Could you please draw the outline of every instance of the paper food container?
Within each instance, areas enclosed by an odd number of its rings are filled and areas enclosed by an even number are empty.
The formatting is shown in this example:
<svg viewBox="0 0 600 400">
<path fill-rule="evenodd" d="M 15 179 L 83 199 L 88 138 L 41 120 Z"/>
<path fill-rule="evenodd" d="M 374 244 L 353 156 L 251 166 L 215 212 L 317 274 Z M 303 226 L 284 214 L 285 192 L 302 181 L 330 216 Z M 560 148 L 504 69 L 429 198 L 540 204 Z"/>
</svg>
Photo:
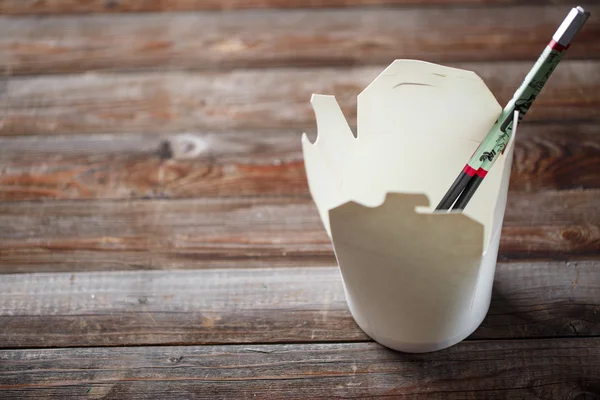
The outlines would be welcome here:
<svg viewBox="0 0 600 400">
<path fill-rule="evenodd" d="M 342 276 L 348 305 L 357 324 L 371 337 L 382 345 L 404 352 L 425 352 L 438 350 L 455 344 L 467 337 L 479 326 L 488 311 L 508 187 L 514 139 L 499 157 L 464 211 L 434 211 L 435 207 L 501 113 L 501 107 L 481 78 L 473 72 L 415 60 L 396 60 L 387 68 L 358 96 L 357 133 L 355 138 L 334 96 L 313 95 L 311 102 L 316 115 L 318 136 L 314 144 L 304 134 L 302 138 L 303 152 L 310 190 L 324 226 L 332 241 Z"/>
</svg>

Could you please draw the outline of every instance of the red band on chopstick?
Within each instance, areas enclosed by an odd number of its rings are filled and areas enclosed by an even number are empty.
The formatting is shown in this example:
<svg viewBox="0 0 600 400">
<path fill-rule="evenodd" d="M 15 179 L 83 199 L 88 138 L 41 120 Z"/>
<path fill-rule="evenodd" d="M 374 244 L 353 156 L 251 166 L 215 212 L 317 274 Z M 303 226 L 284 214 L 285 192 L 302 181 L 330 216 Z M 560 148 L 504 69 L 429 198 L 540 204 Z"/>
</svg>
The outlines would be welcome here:
<svg viewBox="0 0 600 400">
<path fill-rule="evenodd" d="M 571 45 L 564 46 L 552 39 L 548 45 L 551 49 L 555 50 L 560 52 L 566 50 Z"/>
<path fill-rule="evenodd" d="M 481 168 L 480 168 L 476 171 L 476 175 L 482 178 L 483 178 L 487 175 L 488 171 L 485 170 Z"/>
<path fill-rule="evenodd" d="M 470 167 L 468 164 L 464 166 L 463 172 L 472 177 L 473 176 L 475 175 L 477 171 L 474 168 Z"/>
</svg>

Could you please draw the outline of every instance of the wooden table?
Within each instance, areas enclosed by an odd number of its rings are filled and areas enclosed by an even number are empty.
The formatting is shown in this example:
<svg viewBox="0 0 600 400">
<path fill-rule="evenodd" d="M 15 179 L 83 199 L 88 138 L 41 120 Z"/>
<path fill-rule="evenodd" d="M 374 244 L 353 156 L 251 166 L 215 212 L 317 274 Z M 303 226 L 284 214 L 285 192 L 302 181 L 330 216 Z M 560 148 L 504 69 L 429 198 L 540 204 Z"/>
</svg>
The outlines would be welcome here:
<svg viewBox="0 0 600 400">
<path fill-rule="evenodd" d="M 491 308 L 481 327 L 467 340 L 449 349 L 429 354 L 401 354 L 376 345 L 354 323 L 347 308 L 333 252 L 308 191 L 300 146 L 302 131 L 315 138 L 315 121 L 309 102 L 311 93 L 335 94 L 348 118 L 355 124 L 357 94 L 395 58 L 417 58 L 473 70 L 482 77 L 502 104 L 506 103 L 572 5 L 568 0 L 222 0 L 58 0 L 48 1 L 0 0 L 0 109 L 0 394 L 0 398 L 207 399 L 301 398 L 538 399 L 600 399 L 600 9 L 596 1 L 586 6 L 593 14 L 519 129 Z"/>
</svg>

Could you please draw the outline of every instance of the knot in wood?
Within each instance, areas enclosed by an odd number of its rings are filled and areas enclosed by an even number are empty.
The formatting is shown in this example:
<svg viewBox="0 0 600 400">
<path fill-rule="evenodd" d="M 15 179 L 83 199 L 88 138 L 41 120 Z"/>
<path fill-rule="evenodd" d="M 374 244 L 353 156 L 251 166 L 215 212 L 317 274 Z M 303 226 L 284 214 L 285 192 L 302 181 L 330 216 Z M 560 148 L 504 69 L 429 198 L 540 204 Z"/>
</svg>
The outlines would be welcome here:
<svg viewBox="0 0 600 400">
<path fill-rule="evenodd" d="M 576 244 L 581 243 L 585 243 L 587 234 L 579 227 L 570 227 L 566 229 L 561 233 L 562 238 L 566 240 L 570 243 Z"/>
</svg>

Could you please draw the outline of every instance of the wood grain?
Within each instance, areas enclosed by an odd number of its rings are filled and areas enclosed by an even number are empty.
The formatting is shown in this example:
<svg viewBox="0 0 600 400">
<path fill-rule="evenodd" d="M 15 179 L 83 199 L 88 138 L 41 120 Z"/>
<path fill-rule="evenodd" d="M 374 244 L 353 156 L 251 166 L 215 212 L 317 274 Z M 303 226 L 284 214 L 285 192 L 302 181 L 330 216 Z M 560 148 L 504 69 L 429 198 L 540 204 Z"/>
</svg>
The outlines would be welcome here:
<svg viewBox="0 0 600 400">
<path fill-rule="evenodd" d="M 510 185 L 510 190 L 528 191 L 557 189 L 598 188 L 600 176 L 600 124 L 535 124 L 521 123 L 516 138 L 516 143 Z"/>
<path fill-rule="evenodd" d="M 600 247 L 600 210 L 597 206 L 600 201 L 600 191 L 596 190 L 581 191 L 522 193 L 509 195 L 506 210 L 502 232 L 500 258 L 508 259 L 517 258 L 544 257 L 565 260 L 576 254 L 598 257 Z"/>
<path fill-rule="evenodd" d="M 277 195 L 309 195 L 302 155 L 299 132 L 285 131 L 248 131 L 244 132 L 212 132 L 164 136 L 132 134 L 44 137 L 0 138 L 0 200 L 42 199 L 46 198 L 97 199 L 218 197 Z"/>
<path fill-rule="evenodd" d="M 0 281 L 0 348 L 138 345 L 276 343 L 362 341 L 370 339 L 354 323 L 346 304 L 338 267 L 313 267 L 306 268 L 112 272 L 4 275 Z M 468 339 L 506 339 L 543 337 L 600 336 L 600 262 L 537 262 L 533 263 L 502 263 L 498 265 L 490 310 L 482 325 Z"/>
<path fill-rule="evenodd" d="M 384 69 L 381 67 L 244 70 L 220 73 L 198 72 L 174 72 L 123 74 L 87 74 L 72 76 L 10 77 L 0 98 L 7 105 L 0 135 L 119 133 L 179 133 L 187 131 L 246 129 L 282 129 L 315 130 L 315 120 L 309 101 L 312 93 L 334 94 L 352 125 L 356 121 L 356 96 Z M 600 94 L 600 61 L 563 61 L 526 117 L 527 121 L 599 119 Z M 531 67 L 531 62 L 492 62 L 452 65 L 475 71 L 482 77 L 501 104 L 506 103 Z"/>
<path fill-rule="evenodd" d="M 492 341 L 464 342 L 447 350 L 425 354 L 404 354 L 388 350 L 374 343 L 220 346 L 192 347 L 142 347 L 41 350 L 12 350 L 0 352 L 0 388 L 4 399 L 40 398 L 57 399 L 69 398 L 138 399 L 253 399 L 359 398 L 456 399 L 556 399 L 579 400 L 600 394 L 600 338 L 529 341 Z"/>
<path fill-rule="evenodd" d="M 332 248 L 311 198 L 223 198 L 219 199 L 130 201 L 117 202 L 107 201 L 73 201 L 0 203 L 0 264 L 4 273 L 17 272 L 85 271 L 102 270 L 225 268 L 323 265 L 336 263 Z M 509 195 L 499 256 L 503 259 L 530 259 L 542 257 L 562 260 L 597 256 L 600 240 L 600 190 L 581 191 L 551 191 L 528 193 L 514 192 Z"/>
<path fill-rule="evenodd" d="M 298 266 L 332 264 L 335 260 L 329 240 L 323 228 L 315 207 L 309 198 L 280 198 L 234 198 L 226 199 L 128 201 L 124 202 L 86 202 L 72 201 L 44 203 L 30 202 L 0 203 L 0 263 L 4 272 L 107 270 L 122 269 L 235 268 L 241 264 L 246 267 Z"/>
<path fill-rule="evenodd" d="M 283 195 L 309 196 L 300 143 L 300 132 L 291 130 L 274 131 L 239 131 L 194 133 L 167 135 L 121 134 L 30 137 L 0 137 L 0 200 L 80 199 L 179 198 Z M 510 185 L 511 191 L 530 191 L 585 188 L 600 188 L 600 124 L 523 123 L 519 128 Z"/>
<path fill-rule="evenodd" d="M 13 75 L 81 72 L 88 71 L 148 69 L 217 69 L 249 67 L 350 66 L 369 64 L 386 64 L 397 58 L 420 59 L 441 63 L 464 61 L 522 60 L 533 63 L 569 10 L 567 6 L 548 6 L 521 7 L 378 9 L 276 11 L 221 13 L 120 15 L 58 17 L 41 20 L 37 17 L 23 18 L 5 18 L 0 21 L 0 53 L 6 54 L 8 72 Z M 592 18 L 578 35 L 575 43 L 569 50 L 567 58 L 600 58 L 600 22 Z M 600 11 L 600 7 L 586 6 L 593 15 Z"/>
<path fill-rule="evenodd" d="M 116 13 L 121 12 L 150 12 L 208 10 L 259 9 L 272 8 L 343 8 L 357 6 L 363 7 L 374 6 L 410 6 L 433 5 L 490 5 L 499 4 L 506 5 L 517 4 L 538 5 L 549 4 L 560 4 L 579 5 L 572 0 L 412 0 L 171 0 L 167 1 L 155 0 L 55 0 L 35 1 L 13 0 L 0 0 L 0 14 L 13 15 L 46 14 Z"/>
</svg>

